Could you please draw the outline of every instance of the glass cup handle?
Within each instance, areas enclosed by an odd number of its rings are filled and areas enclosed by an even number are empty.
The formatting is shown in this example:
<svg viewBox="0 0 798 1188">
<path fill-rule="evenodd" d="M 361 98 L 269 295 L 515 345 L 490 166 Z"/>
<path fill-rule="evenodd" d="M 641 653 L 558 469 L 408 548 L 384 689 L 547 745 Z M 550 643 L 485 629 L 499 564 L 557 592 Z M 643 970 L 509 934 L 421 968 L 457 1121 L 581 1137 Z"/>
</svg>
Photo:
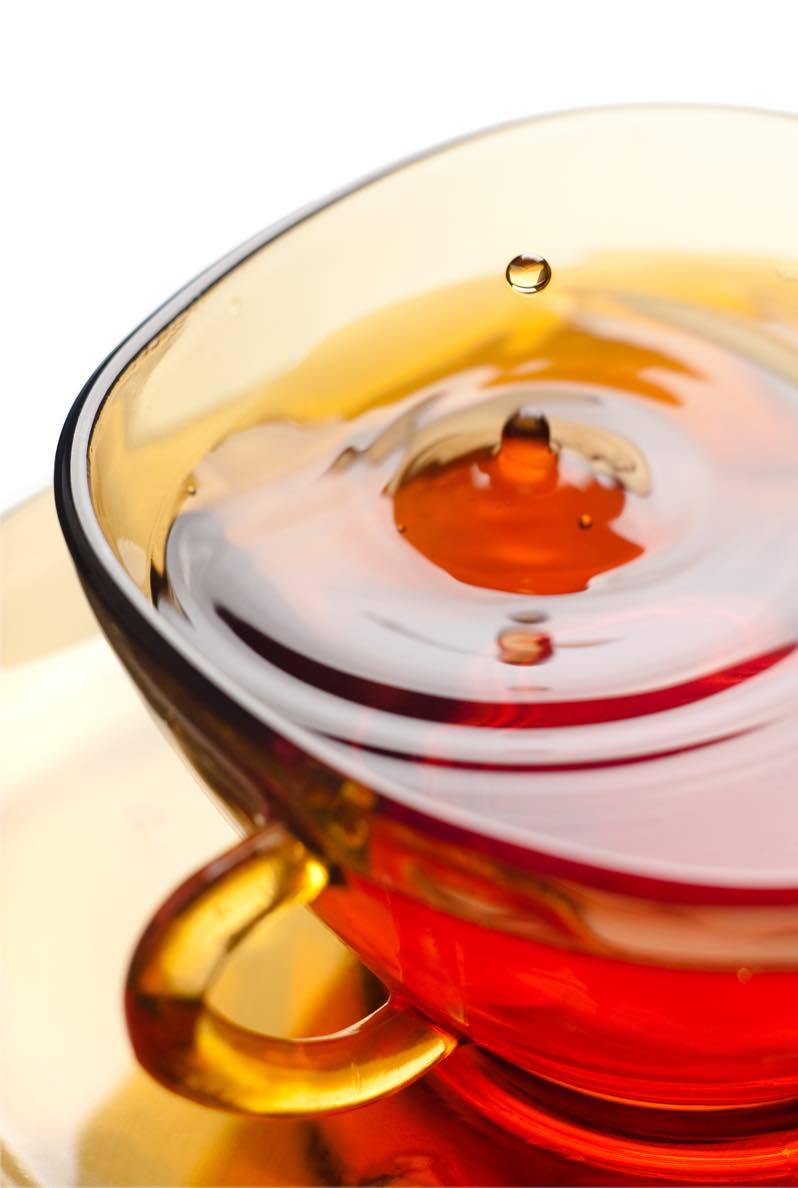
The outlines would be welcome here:
<svg viewBox="0 0 798 1188">
<path fill-rule="evenodd" d="M 283 906 L 311 903 L 327 883 L 327 868 L 278 825 L 252 835 L 185 881 L 156 913 L 138 943 L 129 968 L 126 989 L 126 1011 L 129 1032 L 138 1061 L 157 1081 L 179 1094 L 206 1105 L 247 1114 L 308 1116 L 357 1106 L 407 1085 L 452 1051 L 457 1042 L 410 1006 L 387 1002 L 353 1026 L 327 1036 L 296 1039 L 267 1036 L 236 1024 L 209 1005 L 206 996 L 227 957 L 253 926 Z"/>
</svg>

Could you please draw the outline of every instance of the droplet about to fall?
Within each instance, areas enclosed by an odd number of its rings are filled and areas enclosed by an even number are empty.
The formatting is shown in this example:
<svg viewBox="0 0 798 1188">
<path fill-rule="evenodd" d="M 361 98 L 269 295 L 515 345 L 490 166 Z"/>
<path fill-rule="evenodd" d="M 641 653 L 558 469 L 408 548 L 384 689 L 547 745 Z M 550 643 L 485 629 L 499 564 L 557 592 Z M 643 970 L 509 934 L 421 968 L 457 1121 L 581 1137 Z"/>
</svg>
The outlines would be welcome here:
<svg viewBox="0 0 798 1188">
<path fill-rule="evenodd" d="M 558 454 L 550 448 L 545 420 L 514 417 L 507 423 L 498 451 L 482 450 L 457 458 L 450 463 L 418 472 L 400 486 L 393 497 L 393 518 L 405 541 L 454 578 L 472 586 L 525 594 L 563 594 L 584 590 L 594 576 L 628 563 L 643 553 L 643 546 L 621 535 L 614 526 L 630 496 L 619 484 L 608 485 L 591 478 L 579 485 L 564 476 Z"/>
</svg>

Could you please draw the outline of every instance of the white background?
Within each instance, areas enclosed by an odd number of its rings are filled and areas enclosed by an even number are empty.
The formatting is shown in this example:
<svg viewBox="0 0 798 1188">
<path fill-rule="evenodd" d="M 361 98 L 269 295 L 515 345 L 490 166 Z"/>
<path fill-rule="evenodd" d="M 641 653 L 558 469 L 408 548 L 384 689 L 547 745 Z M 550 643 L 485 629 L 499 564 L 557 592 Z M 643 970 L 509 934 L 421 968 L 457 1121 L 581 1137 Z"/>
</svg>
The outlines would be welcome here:
<svg viewBox="0 0 798 1188">
<path fill-rule="evenodd" d="M 114 2 L 42 4 L 28 0 L 3 21 L 1 74 L 3 131 L 2 377 L 3 427 L 0 466 L 0 508 L 7 507 L 49 482 L 58 429 L 72 400 L 94 367 L 130 329 L 182 283 L 229 248 L 292 209 L 403 155 L 471 129 L 513 117 L 569 107 L 634 101 L 698 101 L 798 110 L 798 11 L 785 0 L 738 4 L 710 0 L 479 0 L 335 0 Z"/>
</svg>

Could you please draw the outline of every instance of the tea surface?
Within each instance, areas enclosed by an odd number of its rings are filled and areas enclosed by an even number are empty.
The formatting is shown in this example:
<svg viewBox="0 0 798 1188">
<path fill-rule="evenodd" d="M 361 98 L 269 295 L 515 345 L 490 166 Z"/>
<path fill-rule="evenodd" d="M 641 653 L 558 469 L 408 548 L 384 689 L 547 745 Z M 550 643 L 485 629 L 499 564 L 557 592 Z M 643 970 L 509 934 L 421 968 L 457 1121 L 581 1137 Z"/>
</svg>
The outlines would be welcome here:
<svg viewBox="0 0 798 1188">
<path fill-rule="evenodd" d="M 294 420 L 279 417 L 230 434 L 194 468 L 170 533 L 157 606 L 239 688 L 334 749 L 336 766 L 392 796 L 488 831 L 596 863 L 701 881 L 772 885 L 798 883 L 798 806 L 795 775 L 798 679 L 798 283 L 779 262 L 686 258 L 601 258 L 553 275 L 542 292 L 511 290 L 502 272 L 386 309 L 331 353 L 342 392 L 364 348 L 378 358 L 382 342 L 406 341 L 406 366 L 365 391 L 354 383 L 337 417 L 308 390 Z M 413 343 L 430 338 L 430 325 L 440 328 L 434 358 Z"/>
</svg>

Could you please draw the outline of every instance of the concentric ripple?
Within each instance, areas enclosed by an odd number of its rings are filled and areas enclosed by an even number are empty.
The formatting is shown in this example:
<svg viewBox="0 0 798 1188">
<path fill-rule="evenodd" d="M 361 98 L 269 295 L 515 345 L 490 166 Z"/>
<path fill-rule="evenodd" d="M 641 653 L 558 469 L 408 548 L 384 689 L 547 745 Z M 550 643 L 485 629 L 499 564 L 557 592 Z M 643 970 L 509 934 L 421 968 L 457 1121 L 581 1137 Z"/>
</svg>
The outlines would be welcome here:
<svg viewBox="0 0 798 1188">
<path fill-rule="evenodd" d="M 485 830 L 607 865 L 730 884 L 798 885 L 798 292 L 770 267 L 750 264 L 730 281 L 716 262 L 684 264 L 679 283 L 637 285 L 636 269 L 617 267 L 597 292 L 591 275 L 566 277 L 529 341 L 514 325 L 417 384 L 374 397 L 348 417 L 265 421 L 227 438 L 197 467 L 167 544 L 167 580 L 158 606 L 237 686 L 334 748 L 339 768 L 355 771 L 387 794 Z"/>
</svg>

